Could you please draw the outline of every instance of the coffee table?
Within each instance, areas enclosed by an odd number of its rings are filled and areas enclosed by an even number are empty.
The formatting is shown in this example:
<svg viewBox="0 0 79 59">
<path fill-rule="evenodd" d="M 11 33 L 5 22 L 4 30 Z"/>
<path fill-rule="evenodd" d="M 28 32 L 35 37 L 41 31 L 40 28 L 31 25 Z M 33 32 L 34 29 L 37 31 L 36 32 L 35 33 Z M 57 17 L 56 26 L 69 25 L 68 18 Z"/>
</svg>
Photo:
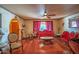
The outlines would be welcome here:
<svg viewBox="0 0 79 59">
<path fill-rule="evenodd" d="M 52 44 L 52 43 L 51 39 L 52 41 L 54 37 L 40 37 L 41 41 L 42 39 L 42 44 L 49 45 L 47 44 Z"/>
</svg>

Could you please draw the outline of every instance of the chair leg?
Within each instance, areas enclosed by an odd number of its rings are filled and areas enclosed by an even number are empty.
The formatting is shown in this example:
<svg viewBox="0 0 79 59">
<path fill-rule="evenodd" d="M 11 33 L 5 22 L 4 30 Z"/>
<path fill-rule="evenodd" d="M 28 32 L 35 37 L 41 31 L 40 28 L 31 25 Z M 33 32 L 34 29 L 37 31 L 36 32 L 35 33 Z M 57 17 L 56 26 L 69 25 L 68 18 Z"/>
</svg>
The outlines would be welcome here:
<svg viewBox="0 0 79 59">
<path fill-rule="evenodd" d="M 10 54 L 12 54 L 12 50 L 10 48 Z"/>
<path fill-rule="evenodd" d="M 24 53 L 23 46 L 22 44 L 22 53 Z"/>
</svg>

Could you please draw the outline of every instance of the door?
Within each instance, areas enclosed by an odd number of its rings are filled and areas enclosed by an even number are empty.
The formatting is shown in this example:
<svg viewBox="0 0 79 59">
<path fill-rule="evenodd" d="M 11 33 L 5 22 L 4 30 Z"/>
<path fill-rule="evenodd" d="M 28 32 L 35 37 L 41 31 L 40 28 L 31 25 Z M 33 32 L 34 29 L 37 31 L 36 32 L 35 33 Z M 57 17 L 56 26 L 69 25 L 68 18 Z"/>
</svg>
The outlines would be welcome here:
<svg viewBox="0 0 79 59">
<path fill-rule="evenodd" d="M 19 37 L 19 24 L 18 20 L 14 19 L 13 19 L 10 24 L 10 33 L 16 33 Z"/>
</svg>

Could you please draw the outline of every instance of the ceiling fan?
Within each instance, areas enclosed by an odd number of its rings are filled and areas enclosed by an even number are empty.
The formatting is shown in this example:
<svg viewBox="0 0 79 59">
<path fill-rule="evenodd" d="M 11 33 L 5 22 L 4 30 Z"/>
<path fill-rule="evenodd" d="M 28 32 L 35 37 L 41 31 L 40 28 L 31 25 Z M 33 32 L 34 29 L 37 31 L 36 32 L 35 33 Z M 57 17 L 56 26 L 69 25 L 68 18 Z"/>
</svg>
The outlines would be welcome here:
<svg viewBox="0 0 79 59">
<path fill-rule="evenodd" d="M 46 8 L 42 17 L 46 17 L 49 18 L 53 16 L 56 16 L 56 14 L 48 14 Z"/>
</svg>

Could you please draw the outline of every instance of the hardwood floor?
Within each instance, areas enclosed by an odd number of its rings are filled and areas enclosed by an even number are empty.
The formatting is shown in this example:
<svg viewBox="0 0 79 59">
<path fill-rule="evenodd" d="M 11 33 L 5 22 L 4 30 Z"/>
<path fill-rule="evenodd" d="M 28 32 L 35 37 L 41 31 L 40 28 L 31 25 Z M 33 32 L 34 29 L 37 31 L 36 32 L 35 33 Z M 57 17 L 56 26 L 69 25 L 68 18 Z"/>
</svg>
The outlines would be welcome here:
<svg viewBox="0 0 79 59">
<path fill-rule="evenodd" d="M 58 39 L 54 39 L 52 40 L 52 44 L 42 45 L 43 44 L 41 39 L 35 38 L 31 40 L 27 39 L 22 40 L 23 46 L 23 53 L 21 49 L 21 48 L 14 51 L 13 54 L 15 53 L 16 54 L 65 54 L 63 53 L 67 54 L 71 54 L 72 52 L 68 46 L 64 44 L 59 40 Z"/>
</svg>

